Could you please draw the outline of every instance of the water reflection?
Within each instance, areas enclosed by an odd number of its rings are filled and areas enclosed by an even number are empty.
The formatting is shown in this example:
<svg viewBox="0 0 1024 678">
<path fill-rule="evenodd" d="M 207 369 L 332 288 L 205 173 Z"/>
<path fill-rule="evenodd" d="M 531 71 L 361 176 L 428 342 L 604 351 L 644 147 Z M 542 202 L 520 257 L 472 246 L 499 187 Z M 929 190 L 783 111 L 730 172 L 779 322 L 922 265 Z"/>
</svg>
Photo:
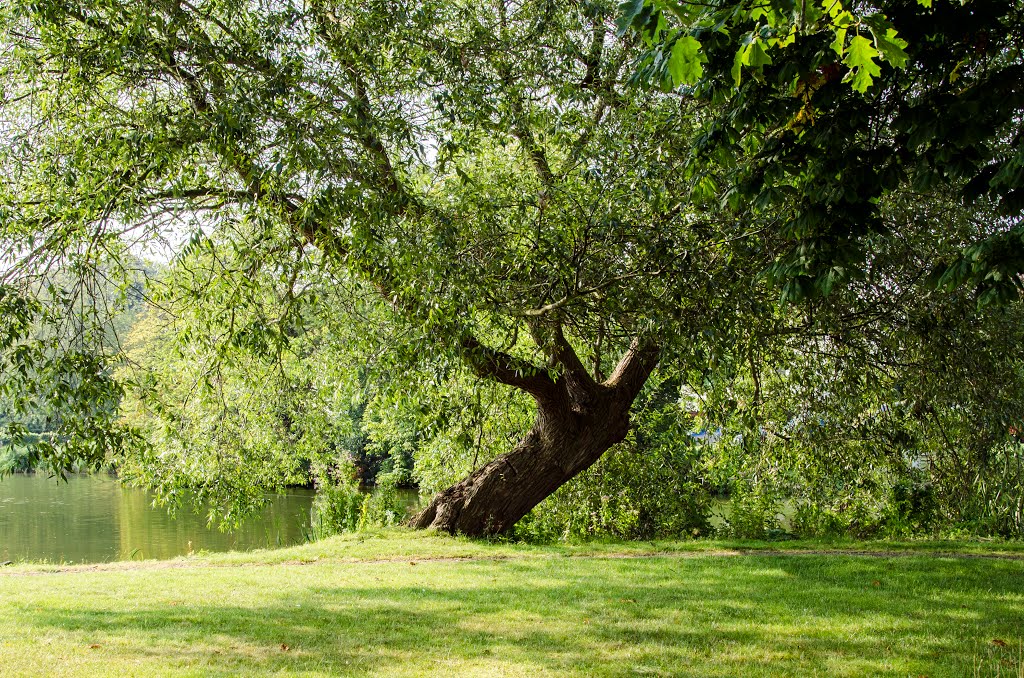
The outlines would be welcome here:
<svg viewBox="0 0 1024 678">
<path fill-rule="evenodd" d="M 0 561 L 43 560 L 54 562 L 99 562 L 135 558 L 169 558 L 195 551 L 243 550 L 290 545 L 303 542 L 309 532 L 313 495 L 311 490 L 294 489 L 283 495 L 274 495 L 266 508 L 233 532 L 226 533 L 206 527 L 206 514 L 183 508 L 172 518 L 165 509 L 152 507 L 152 496 L 146 491 L 122 486 L 116 479 L 104 476 L 73 476 L 65 483 L 40 475 L 31 476 L 15 475 L 0 480 Z"/>
</svg>

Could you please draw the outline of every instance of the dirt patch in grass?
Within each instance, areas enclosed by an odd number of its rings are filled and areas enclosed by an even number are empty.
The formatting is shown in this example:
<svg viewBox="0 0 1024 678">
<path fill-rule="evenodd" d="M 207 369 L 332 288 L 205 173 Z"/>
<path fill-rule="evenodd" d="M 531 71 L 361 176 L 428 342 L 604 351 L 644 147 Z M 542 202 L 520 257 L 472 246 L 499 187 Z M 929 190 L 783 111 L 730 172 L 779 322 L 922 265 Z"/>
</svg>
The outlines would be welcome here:
<svg viewBox="0 0 1024 678">
<path fill-rule="evenodd" d="M 316 557 L 264 562 L 257 559 L 231 562 L 212 562 L 199 558 L 175 560 L 134 562 L 128 561 L 58 566 L 43 566 L 36 569 L 8 568 L 0 569 L 0 577 L 13 577 L 100 572 L 119 572 L 198 568 L 231 568 L 261 566 L 299 567 L 319 563 L 330 563 L 350 565 L 365 564 L 369 565 L 408 562 L 411 567 L 422 562 L 444 563 L 487 562 L 560 558 L 585 559 L 640 559 L 663 558 L 678 559 L 748 557 L 788 557 L 815 556 L 871 558 L 985 559 L 994 560 L 1024 561 L 1024 554 L 992 553 L 970 553 L 950 551 L 882 550 L 858 549 L 756 549 L 709 549 L 674 551 L 574 553 L 539 553 L 451 556 L 429 555 L 412 558 L 407 556 L 347 557 Z"/>
</svg>

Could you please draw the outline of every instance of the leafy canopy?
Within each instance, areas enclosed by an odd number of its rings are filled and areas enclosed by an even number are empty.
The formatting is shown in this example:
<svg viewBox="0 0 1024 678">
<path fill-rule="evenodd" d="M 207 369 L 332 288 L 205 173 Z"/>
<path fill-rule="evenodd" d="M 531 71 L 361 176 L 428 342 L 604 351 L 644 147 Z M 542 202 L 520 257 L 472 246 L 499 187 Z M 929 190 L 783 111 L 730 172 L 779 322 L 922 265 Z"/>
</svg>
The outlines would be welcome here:
<svg viewBox="0 0 1024 678">
<path fill-rule="evenodd" d="M 252 357 L 278 361 L 288 378 L 269 386 L 236 381 L 234 395 L 260 404 L 227 423 L 194 408 L 173 432 L 202 432 L 272 463 L 281 448 L 259 437 L 285 425 L 273 403 L 303 371 L 317 352 L 318 333 L 344 325 L 345 313 L 383 316 L 398 325 L 402 358 L 432 360 L 441 379 L 466 380 L 468 371 L 528 392 L 537 374 L 586 374 L 600 382 L 634 339 L 659 348 L 664 367 L 706 411 L 738 412 L 753 430 L 776 374 L 781 422 L 799 410 L 784 377 L 798 352 L 863 342 L 829 366 L 838 373 L 878 366 L 920 341 L 911 333 L 884 342 L 885 332 L 947 313 L 968 315 L 957 294 L 963 282 L 973 283 L 981 302 L 1010 300 L 1018 286 L 1021 81 L 1019 7 L 994 0 L 949 4 L 888 3 L 868 11 L 838 4 L 627 4 L 618 27 L 612 3 L 402 1 L 206 2 L 12 1 L 0 8 L 2 107 L 2 302 L 3 382 L 11 395 L 66 382 L 78 409 L 55 442 L 99 461 L 111 446 L 124 379 L 112 369 L 126 362 L 97 307 L 52 285 L 55 270 L 70 276 L 72 292 L 101 274 L 125 292 L 144 246 L 167 242 L 172 271 L 145 291 L 179 321 L 180 362 L 151 366 L 156 374 L 187 374 L 208 402 L 221 393 L 224 363 L 243 371 Z M 371 291 L 379 307 L 345 303 L 334 291 Z M 922 282 L 933 271 L 951 290 L 947 298 Z M 21 415 L 49 405 L 47 397 L 18 401 Z M 217 461 L 221 446 L 207 445 L 199 459 Z"/>
<path fill-rule="evenodd" d="M 666 0 L 637 0 L 622 4 L 619 31 L 636 30 L 647 48 L 637 61 L 636 80 L 669 88 L 684 85 L 684 90 L 717 106 L 696 141 L 685 171 L 699 195 L 712 196 L 751 221 L 773 220 L 790 245 L 771 267 L 771 277 L 782 285 L 784 300 L 823 294 L 866 269 L 865 242 L 887 231 L 880 205 L 883 197 L 901 189 L 925 193 L 949 189 L 991 222 L 970 246 L 936 264 L 932 282 L 949 289 L 965 284 L 976 289 L 981 306 L 1018 299 L 1024 265 L 1021 214 L 1024 203 L 1024 139 L 1020 134 L 1024 99 L 1024 19 L 1020 3 L 1004 0 L 935 1 L 899 0 L 867 4 L 845 3 L 841 0 L 689 3 Z"/>
<path fill-rule="evenodd" d="M 189 306 L 205 319 L 212 354 L 229 360 L 234 346 L 265 354 L 293 346 L 312 324 L 297 308 L 334 280 L 361 280 L 409 324 L 408 352 L 465 360 L 475 373 L 522 389 L 541 371 L 558 375 L 584 367 L 600 382 L 636 337 L 679 353 L 717 317 L 728 334 L 737 305 L 753 302 L 765 287 L 727 289 L 726 282 L 749 277 L 769 261 L 757 247 L 734 259 L 732 242 L 747 238 L 744 222 L 687 210 L 680 160 L 692 129 L 683 94 L 635 91 L 628 83 L 635 46 L 614 37 L 614 4 L 558 5 L 549 2 L 470 4 L 443 2 L 113 2 L 97 0 L 83 3 L 17 2 L 4 4 L 0 78 L 3 82 L 3 243 L 11 257 L 2 274 L 5 292 L 27 304 L 55 270 L 128 270 L 147 245 L 166 243 L 173 252 L 172 313 Z M 271 315 L 237 311 L 261 304 L 256 282 L 272 285 L 284 309 Z M 2 348 L 14 352 L 31 338 L 28 328 Z M 66 355 L 69 345 L 62 338 L 52 355 Z M 95 373 L 114 378 L 108 360 Z M 72 304 L 60 310 L 63 318 L 78 316 Z"/>
</svg>

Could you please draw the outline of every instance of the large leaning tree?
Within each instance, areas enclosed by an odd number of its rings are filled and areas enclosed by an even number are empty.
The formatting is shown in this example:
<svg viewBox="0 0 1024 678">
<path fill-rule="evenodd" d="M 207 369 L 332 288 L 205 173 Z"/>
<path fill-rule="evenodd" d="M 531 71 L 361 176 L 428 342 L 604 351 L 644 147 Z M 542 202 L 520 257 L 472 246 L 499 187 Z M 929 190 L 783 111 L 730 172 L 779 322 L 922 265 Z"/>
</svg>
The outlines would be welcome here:
<svg viewBox="0 0 1024 678">
<path fill-rule="evenodd" d="M 11 1 L 0 10 L 3 182 L 0 188 L 3 382 L 78 413 L 61 421 L 61 444 L 43 450 L 57 461 L 130 443 L 114 427 L 118 386 L 89 342 L 106 345 L 102 324 L 83 321 L 86 292 L 134 251 L 126 244 L 162 240 L 180 247 L 179 265 L 204 246 L 233 275 L 278 277 L 290 299 L 340 276 L 360 280 L 414 330 L 426 351 L 458 357 L 479 376 L 528 394 L 536 404 L 536 421 L 516 445 L 433 499 L 414 524 L 473 535 L 501 533 L 627 435 L 631 406 L 657 365 L 707 366 L 725 354 L 742 357 L 747 344 L 819 331 L 814 316 L 778 305 L 780 282 L 790 301 L 820 295 L 871 267 L 870 253 L 894 228 L 936 234 L 938 256 L 997 237 L 1019 237 L 999 200 L 1019 188 L 1006 166 L 1019 158 L 1020 82 L 1004 84 L 997 105 L 960 118 L 987 121 L 972 137 L 943 151 L 960 128 L 930 130 L 941 106 L 978 92 L 994 69 L 1020 68 L 1019 35 L 1002 32 L 949 38 L 943 51 L 926 47 L 960 29 L 943 11 L 905 3 L 916 37 L 906 42 L 862 6 L 849 20 L 829 8 L 806 15 L 806 3 L 771 3 L 774 26 L 751 3 L 699 5 L 717 11 L 666 19 L 659 4 L 534 0 L 473 3 L 426 0 L 271 0 Z M 983 220 L 975 238 L 944 237 L 942 213 L 887 219 L 885 199 L 902 191 L 922 200 L 932 191 L 963 209 L 960 189 L 990 177 L 974 210 Z M 256 325 L 233 322 L 243 295 L 205 285 L 196 297 L 224 322 L 224 345 L 263 339 L 282 344 L 300 330 L 293 314 Z M 875 315 L 858 307 L 900 302 L 890 276 L 866 276 L 848 311 L 821 314 L 856 331 Z M 793 55 L 785 73 L 771 71 L 772 49 Z M 53 285 L 49 273 L 56 269 L 93 283 Z M 875 44 L 887 58 L 872 60 L 862 44 L 876 25 Z M 1017 11 L 1012 4 L 986 3 L 1006 24 Z M 33 328 L 40 313 L 53 322 L 42 336 Z M 938 168 L 923 185 L 919 165 Z M 978 256 L 961 266 L 966 280 Z"/>
</svg>

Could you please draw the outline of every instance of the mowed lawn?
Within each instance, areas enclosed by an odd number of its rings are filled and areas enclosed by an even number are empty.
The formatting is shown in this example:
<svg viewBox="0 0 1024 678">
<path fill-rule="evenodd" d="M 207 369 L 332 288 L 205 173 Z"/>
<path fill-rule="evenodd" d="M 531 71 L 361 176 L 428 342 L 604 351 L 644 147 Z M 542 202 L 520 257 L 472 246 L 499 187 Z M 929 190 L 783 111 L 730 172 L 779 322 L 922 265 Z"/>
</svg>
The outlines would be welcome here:
<svg viewBox="0 0 1024 678">
<path fill-rule="evenodd" d="M 897 548 L 904 553 L 860 555 L 799 551 L 816 545 L 787 544 L 788 552 L 736 550 L 737 544 L 610 544 L 569 547 L 498 545 L 392 530 L 368 536 L 349 536 L 285 550 L 98 566 L 15 565 L 0 569 L 0 675 L 360 675 L 596 676 L 607 675 L 734 676 L 783 675 L 1024 676 L 1024 566 L 1019 549 L 1005 557 L 960 557 L 931 546 L 907 555 L 904 546 L 858 545 L 859 550 Z"/>
</svg>

